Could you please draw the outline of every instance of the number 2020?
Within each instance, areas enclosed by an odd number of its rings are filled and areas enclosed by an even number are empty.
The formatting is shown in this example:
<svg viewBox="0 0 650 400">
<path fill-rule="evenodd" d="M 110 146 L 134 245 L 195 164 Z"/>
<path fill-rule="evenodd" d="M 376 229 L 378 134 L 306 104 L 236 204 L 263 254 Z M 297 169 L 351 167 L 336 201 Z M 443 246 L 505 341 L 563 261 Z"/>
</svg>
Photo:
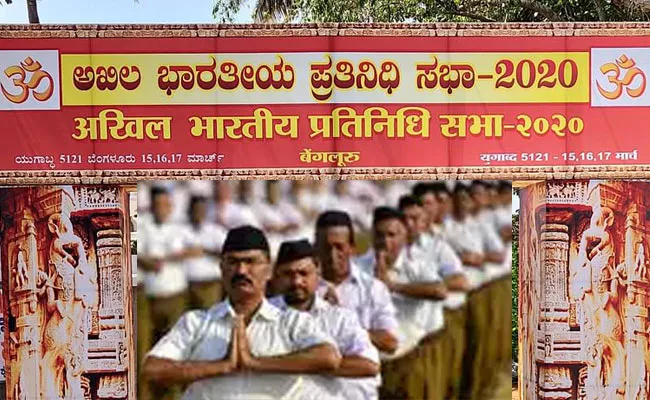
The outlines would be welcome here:
<svg viewBox="0 0 650 400">
<path fill-rule="evenodd" d="M 572 87 L 576 84 L 578 76 L 578 68 L 576 62 L 570 59 L 564 59 L 557 65 L 553 60 L 545 59 L 536 64 L 532 60 L 526 59 L 520 61 L 516 64 L 510 60 L 503 59 L 497 62 L 495 70 L 498 76 L 495 86 L 497 88 L 511 88 L 516 84 L 522 88 L 530 88 L 536 85 L 537 88 L 554 88 L 558 82 L 563 88 L 568 88 Z"/>
</svg>

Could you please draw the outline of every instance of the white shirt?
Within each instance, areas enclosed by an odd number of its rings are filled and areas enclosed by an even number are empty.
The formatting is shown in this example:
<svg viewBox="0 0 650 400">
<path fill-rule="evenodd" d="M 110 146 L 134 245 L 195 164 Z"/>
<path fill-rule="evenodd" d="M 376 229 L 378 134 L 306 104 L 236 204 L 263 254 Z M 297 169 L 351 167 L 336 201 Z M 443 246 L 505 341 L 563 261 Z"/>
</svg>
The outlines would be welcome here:
<svg viewBox="0 0 650 400">
<path fill-rule="evenodd" d="M 382 198 L 381 190 L 375 182 L 366 180 L 352 180 L 348 182 L 348 192 L 351 196 L 360 201 L 366 201 L 372 204 L 376 204 L 380 203 L 383 199 Z"/>
<path fill-rule="evenodd" d="M 493 252 L 506 253 L 506 248 L 496 226 L 493 214 L 488 209 L 487 213 L 491 215 L 491 217 L 487 217 L 484 222 L 479 219 L 470 219 L 475 225 L 481 239 L 484 253 Z M 491 263 L 485 263 L 486 281 L 489 282 L 493 281 L 504 275 L 504 268 L 503 263 L 499 264 Z"/>
<path fill-rule="evenodd" d="M 196 361 L 223 360 L 227 356 L 231 340 L 235 313 L 227 299 L 206 311 L 196 310 L 185 313 L 171 331 L 157 343 L 148 355 L 178 361 Z M 263 300 L 262 304 L 246 328 L 251 354 L 255 357 L 269 357 L 283 355 L 306 349 L 315 345 L 328 344 L 335 346 L 334 341 L 319 328 L 315 320 L 307 313 L 302 313 L 292 309 L 282 310 L 271 304 L 267 300 Z M 255 400 L 320 398 L 304 389 L 313 390 L 315 386 L 307 375 L 285 374 L 260 374 L 238 373 L 200 380 L 191 384 L 183 395 L 184 400 L 207 400 L 220 399 Z"/>
<path fill-rule="evenodd" d="M 183 238 L 180 233 L 180 229 L 177 225 L 170 223 L 156 224 L 152 218 L 143 218 L 139 225 L 137 249 L 138 255 L 147 257 L 164 258 L 180 252 L 184 250 Z M 188 283 L 181 263 L 174 262 L 163 262 L 162 268 L 158 271 L 150 271 L 139 273 L 138 276 L 142 276 L 146 294 L 153 297 L 170 297 L 180 293 L 187 289 Z"/>
<path fill-rule="evenodd" d="M 449 276 L 460 274 L 467 277 L 466 269 L 463 267 L 462 262 L 451 246 L 444 239 L 441 234 L 423 234 L 418 241 L 419 247 L 427 252 L 439 269 L 439 273 L 443 279 Z M 450 291 L 444 301 L 445 308 L 453 309 L 457 309 L 466 303 L 466 292 Z"/>
<path fill-rule="evenodd" d="M 335 287 L 335 292 L 339 301 L 339 305 L 355 312 L 362 327 L 367 330 L 386 330 L 395 334 L 397 328 L 396 309 L 392 302 L 391 296 L 389 291 L 385 284 L 370 275 L 363 272 L 359 269 L 356 263 L 351 261 L 349 277 L 344 281 Z M 318 295 L 323 297 L 327 290 L 327 284 L 322 281 L 317 290 Z"/>
<path fill-rule="evenodd" d="M 502 206 L 494 210 L 496 223 L 497 224 L 499 231 L 505 227 L 512 229 L 512 213 L 511 206 Z M 501 275 L 505 276 L 507 275 L 511 275 L 512 271 L 512 241 L 504 244 L 506 253 L 506 259 L 504 263 Z"/>
<path fill-rule="evenodd" d="M 392 355 L 382 353 L 381 358 L 386 359 L 400 358 L 415 348 L 422 339 L 428 334 L 440 331 L 444 327 L 443 302 L 410 297 L 397 293 L 392 293 L 392 299 L 397 311 L 399 347 Z M 440 282 L 441 279 L 437 272 L 437 268 L 426 254 L 415 252 L 410 254 L 406 246 L 400 253 L 393 266 L 389 271 L 389 276 L 392 281 L 405 284 L 420 282 Z M 366 266 L 365 270 L 374 270 L 376 266 L 376 259 L 372 258 L 372 266 Z"/>
<path fill-rule="evenodd" d="M 372 214 L 356 199 L 349 195 L 340 196 L 334 195 L 329 195 L 327 201 L 327 210 L 338 210 L 347 213 L 358 228 L 364 231 L 369 231 L 372 225 Z"/>
<path fill-rule="evenodd" d="M 499 229 L 506 226 L 512 226 L 512 213 L 511 206 L 501 206 L 493 210 L 495 214 L 495 218 L 497 225 Z"/>
<path fill-rule="evenodd" d="M 185 223 L 188 219 L 188 210 L 190 202 L 191 194 L 186 183 L 184 181 L 175 182 L 174 188 L 170 190 L 171 201 L 173 206 L 173 210 L 170 218 L 171 222 L 179 224 Z"/>
<path fill-rule="evenodd" d="M 224 241 L 227 235 L 227 231 L 220 226 L 212 223 L 204 223 L 197 228 L 190 224 L 186 224 L 181 228 L 181 233 L 185 247 L 199 247 L 205 250 L 213 252 L 220 252 Z M 221 272 L 217 258 L 208 255 L 190 258 L 185 260 L 184 265 L 187 278 L 190 282 L 206 282 L 221 279 Z"/>
<path fill-rule="evenodd" d="M 285 227 L 289 225 L 293 225 L 302 226 L 304 222 L 304 218 L 298 209 L 292 204 L 286 201 L 283 201 L 277 204 L 271 204 L 267 202 L 257 202 L 252 205 L 252 210 L 256 216 L 260 224 L 265 225 L 271 225 L 281 227 Z M 292 239 L 299 230 L 291 230 L 293 231 L 281 233 L 273 233 L 267 232 L 267 238 L 273 258 L 276 255 L 282 242 Z"/>
<path fill-rule="evenodd" d="M 330 194 L 326 191 L 313 191 L 311 190 L 302 192 L 297 200 L 300 206 L 312 212 L 320 214 L 321 213 L 327 211 L 330 203 Z"/>
<path fill-rule="evenodd" d="M 374 347 L 366 330 L 359 324 L 356 314 L 350 310 L 330 304 L 316 295 L 314 302 L 309 312 L 315 319 L 320 329 L 334 339 L 342 356 L 357 356 L 365 358 L 378 364 L 380 363 L 378 350 Z M 331 392 L 341 394 L 342 399 L 369 400 L 378 398 L 378 387 L 381 382 L 379 374 L 376 378 L 359 378 L 327 377 L 323 376 L 315 378 L 322 386 L 329 387 Z M 276 296 L 268 301 L 284 310 L 288 307 L 284 300 L 283 296 Z"/>
<path fill-rule="evenodd" d="M 188 189 L 192 195 L 206 197 L 204 198 L 210 199 L 214 197 L 214 182 L 209 180 L 191 180 L 187 181 L 187 185 Z"/>
<path fill-rule="evenodd" d="M 457 254 L 461 254 L 465 252 L 484 254 L 483 247 L 483 242 L 481 238 L 481 234 L 476 224 L 469 218 L 461 222 L 451 218 L 446 223 L 443 229 L 445 234 L 443 236 L 452 247 Z M 472 290 L 477 289 L 486 282 L 486 273 L 481 269 L 470 266 L 464 266 L 469 283 Z"/>
<path fill-rule="evenodd" d="M 231 202 L 220 204 L 215 204 L 212 211 L 213 213 L 209 219 L 215 221 L 228 229 L 232 229 L 244 225 L 250 225 L 261 229 L 262 226 L 259 220 L 249 206 L 243 204 Z"/>
<path fill-rule="evenodd" d="M 137 207 L 139 215 L 144 215 L 150 211 L 151 203 L 151 191 L 152 183 L 145 181 L 138 182 L 137 199 Z"/>
</svg>

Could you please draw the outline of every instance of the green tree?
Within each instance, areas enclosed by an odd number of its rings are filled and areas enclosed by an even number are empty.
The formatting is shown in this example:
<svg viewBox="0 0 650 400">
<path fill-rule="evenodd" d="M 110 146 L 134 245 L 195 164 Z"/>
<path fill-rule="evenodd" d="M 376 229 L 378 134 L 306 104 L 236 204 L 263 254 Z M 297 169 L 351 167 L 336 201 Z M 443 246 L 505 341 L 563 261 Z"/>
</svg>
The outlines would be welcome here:
<svg viewBox="0 0 650 400">
<path fill-rule="evenodd" d="M 256 0 L 253 17 L 258 22 L 409 22 L 435 22 L 442 21 L 465 22 L 535 22 L 584 21 L 650 21 L 650 0 Z M 213 13 L 220 22 L 229 22 L 240 9 L 245 0 L 216 0 Z"/>
</svg>

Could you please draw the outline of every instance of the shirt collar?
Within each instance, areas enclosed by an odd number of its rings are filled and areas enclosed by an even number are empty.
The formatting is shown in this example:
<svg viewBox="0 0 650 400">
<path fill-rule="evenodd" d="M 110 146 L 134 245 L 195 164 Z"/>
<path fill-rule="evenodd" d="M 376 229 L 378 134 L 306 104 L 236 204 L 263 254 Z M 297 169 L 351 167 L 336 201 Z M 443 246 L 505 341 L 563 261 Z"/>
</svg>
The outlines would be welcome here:
<svg viewBox="0 0 650 400">
<path fill-rule="evenodd" d="M 308 311 L 312 314 L 323 310 L 327 307 L 329 303 L 323 299 L 316 293 L 314 297 L 314 301 L 311 307 Z M 291 307 L 286 303 L 283 295 L 278 295 L 269 299 L 269 303 L 282 309 L 286 309 Z"/>
<path fill-rule="evenodd" d="M 314 301 L 310 310 L 308 312 L 313 313 L 324 310 L 328 305 L 330 303 L 328 303 L 323 299 L 320 296 L 316 295 L 314 299 Z"/>
<path fill-rule="evenodd" d="M 358 264 L 354 261 L 350 259 L 349 265 L 350 273 L 348 278 L 351 282 L 356 284 L 356 283 L 360 281 L 360 272 Z"/>
<path fill-rule="evenodd" d="M 261 318 L 270 321 L 275 321 L 280 317 L 281 311 L 280 309 L 272 304 L 263 297 L 261 305 L 252 319 Z M 229 316 L 234 318 L 236 314 L 228 298 L 226 300 L 218 304 L 212 309 L 213 315 L 217 318 L 222 319 Z"/>
<path fill-rule="evenodd" d="M 408 245 L 405 245 L 400 251 L 392 267 L 393 270 L 397 271 L 402 269 L 405 263 L 405 261 L 409 260 L 409 252 Z M 414 249 L 411 249 L 411 260 L 415 258 L 417 256 L 413 252 Z"/>
</svg>

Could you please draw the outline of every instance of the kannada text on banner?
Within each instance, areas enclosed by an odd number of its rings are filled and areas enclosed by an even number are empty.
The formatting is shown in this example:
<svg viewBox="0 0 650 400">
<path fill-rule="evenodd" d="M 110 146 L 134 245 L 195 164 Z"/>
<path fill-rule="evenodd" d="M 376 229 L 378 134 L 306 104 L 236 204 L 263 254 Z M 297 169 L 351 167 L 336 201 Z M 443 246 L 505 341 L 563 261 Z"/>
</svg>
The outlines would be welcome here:
<svg viewBox="0 0 650 400">
<path fill-rule="evenodd" d="M 299 52 L 291 47 L 302 39 L 284 37 L 272 49 L 256 50 L 253 38 L 214 39 L 226 50 L 214 53 L 215 45 L 196 44 L 190 53 L 180 38 L 162 38 L 166 51 L 149 39 L 135 39 L 128 44 L 118 39 L 94 39 L 102 50 L 88 51 L 88 42 L 77 39 L 43 39 L 40 44 L 12 41 L 10 49 L 0 51 L 0 126 L 9 133 L 0 139 L 9 156 L 0 161 L 0 170 L 273 168 L 370 167 L 407 167 L 635 164 L 650 163 L 650 156 L 635 138 L 649 130 L 640 123 L 650 103 L 646 77 L 650 67 L 650 38 L 569 38 L 548 40 L 545 50 L 537 38 L 453 38 L 444 46 L 431 42 L 431 49 L 393 49 L 408 38 L 386 38 L 369 52 L 348 44 L 344 52 L 314 44 Z M 527 40 L 536 50 L 525 51 Z"/>
</svg>

